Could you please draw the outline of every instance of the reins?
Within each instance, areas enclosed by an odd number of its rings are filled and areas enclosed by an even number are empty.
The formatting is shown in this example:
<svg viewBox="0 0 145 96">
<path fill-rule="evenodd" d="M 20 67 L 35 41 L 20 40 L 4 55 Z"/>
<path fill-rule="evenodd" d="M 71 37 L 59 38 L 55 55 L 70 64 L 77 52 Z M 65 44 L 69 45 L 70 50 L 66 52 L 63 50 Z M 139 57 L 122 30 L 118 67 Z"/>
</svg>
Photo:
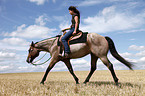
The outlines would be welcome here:
<svg viewBox="0 0 145 96">
<path fill-rule="evenodd" d="M 37 64 L 34 63 L 36 63 L 42 59 L 44 58 L 44 56 L 48 53 L 46 52 L 41 58 L 33 63 L 33 62 L 30 64 L 37 66 L 38 65 L 42 65 L 49 61 L 51 58 L 50 56 L 45 62 Z M 52 43 L 50 47 L 51 48 L 57 38 L 52 42 Z"/>
<path fill-rule="evenodd" d="M 51 58 L 50 56 L 45 62 L 37 64 L 36 63 L 35 65 L 36 61 L 33 63 L 30 64 L 37 66 L 38 65 L 42 65 L 49 61 Z M 37 62 L 41 60 L 42 59 L 38 60 Z M 44 57 L 44 56 L 43 55 L 43 57 Z"/>
</svg>

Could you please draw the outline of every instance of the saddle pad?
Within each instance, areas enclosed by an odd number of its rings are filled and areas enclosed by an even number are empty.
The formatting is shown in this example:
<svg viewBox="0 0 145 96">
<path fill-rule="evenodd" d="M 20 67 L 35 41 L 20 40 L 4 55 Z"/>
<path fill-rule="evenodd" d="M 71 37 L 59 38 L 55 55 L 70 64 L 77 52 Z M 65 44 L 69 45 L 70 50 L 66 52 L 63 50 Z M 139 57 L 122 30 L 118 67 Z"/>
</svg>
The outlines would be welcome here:
<svg viewBox="0 0 145 96">
<path fill-rule="evenodd" d="M 83 32 L 82 36 L 80 38 L 69 41 L 69 45 L 79 43 L 85 43 L 87 40 L 87 36 L 88 32 Z M 57 45 L 60 46 L 60 40 L 59 40 L 61 35 L 60 35 L 56 37 L 60 37 L 58 39 Z"/>
</svg>

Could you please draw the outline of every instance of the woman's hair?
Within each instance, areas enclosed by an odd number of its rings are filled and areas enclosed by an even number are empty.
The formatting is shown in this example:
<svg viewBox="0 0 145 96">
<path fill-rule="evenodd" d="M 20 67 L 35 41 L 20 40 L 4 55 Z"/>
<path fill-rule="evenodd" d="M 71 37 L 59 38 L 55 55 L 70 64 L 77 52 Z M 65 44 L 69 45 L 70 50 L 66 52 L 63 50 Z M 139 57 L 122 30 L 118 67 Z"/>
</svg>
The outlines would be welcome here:
<svg viewBox="0 0 145 96">
<path fill-rule="evenodd" d="M 73 12 L 78 14 L 80 18 L 80 13 L 76 7 L 75 6 L 71 6 L 67 9 L 72 11 L 73 11 Z"/>
</svg>

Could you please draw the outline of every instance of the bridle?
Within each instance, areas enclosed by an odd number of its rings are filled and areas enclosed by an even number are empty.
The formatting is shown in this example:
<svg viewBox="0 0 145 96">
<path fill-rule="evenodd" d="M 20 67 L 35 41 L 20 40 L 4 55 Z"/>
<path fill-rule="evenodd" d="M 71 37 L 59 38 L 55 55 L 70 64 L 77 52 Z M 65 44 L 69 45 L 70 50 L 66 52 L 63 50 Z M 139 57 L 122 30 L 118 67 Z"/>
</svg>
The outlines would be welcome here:
<svg viewBox="0 0 145 96">
<path fill-rule="evenodd" d="M 42 65 L 49 61 L 51 59 L 51 55 L 45 62 L 37 64 L 36 65 L 37 62 L 44 58 L 47 53 L 47 51 L 40 59 L 34 62 L 31 62 L 31 64 L 37 66 L 38 65 Z M 50 49 L 56 40 L 57 38 L 52 42 L 52 43 L 50 47 L 48 48 Z M 54 38 L 53 36 L 52 38 Z"/>
</svg>

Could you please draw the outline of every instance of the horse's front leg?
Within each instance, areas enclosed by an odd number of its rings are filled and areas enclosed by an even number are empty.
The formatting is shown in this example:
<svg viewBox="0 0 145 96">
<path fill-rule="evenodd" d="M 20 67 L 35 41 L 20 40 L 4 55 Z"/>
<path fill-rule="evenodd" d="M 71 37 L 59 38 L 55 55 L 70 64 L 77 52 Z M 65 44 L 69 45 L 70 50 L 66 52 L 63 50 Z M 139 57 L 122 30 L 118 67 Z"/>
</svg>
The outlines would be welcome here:
<svg viewBox="0 0 145 96">
<path fill-rule="evenodd" d="M 70 59 L 67 59 L 63 60 L 63 61 L 67 67 L 69 71 L 72 75 L 74 78 L 76 82 L 76 84 L 79 84 L 79 80 L 74 73 L 73 70 L 72 66 L 70 62 Z"/>
<path fill-rule="evenodd" d="M 40 83 L 40 84 L 44 84 L 45 80 L 46 80 L 47 76 L 50 71 L 58 61 L 56 58 L 51 58 L 50 64 L 49 65 L 47 69 L 41 82 Z"/>
</svg>

